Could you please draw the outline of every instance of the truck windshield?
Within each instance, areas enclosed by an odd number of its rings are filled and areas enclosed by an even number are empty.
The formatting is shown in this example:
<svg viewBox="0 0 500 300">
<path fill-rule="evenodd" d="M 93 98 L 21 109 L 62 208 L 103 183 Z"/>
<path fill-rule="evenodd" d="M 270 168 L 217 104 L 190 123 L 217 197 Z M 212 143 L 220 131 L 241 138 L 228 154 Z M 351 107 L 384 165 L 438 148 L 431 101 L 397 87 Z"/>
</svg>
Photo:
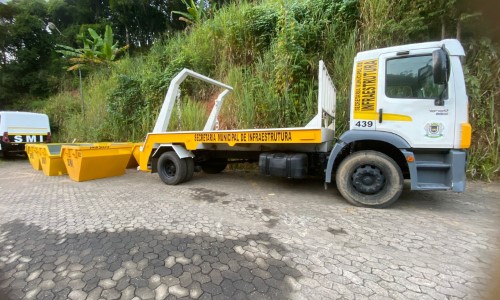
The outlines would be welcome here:
<svg viewBox="0 0 500 300">
<path fill-rule="evenodd" d="M 422 55 L 420 56 L 414 56 L 388 59 L 386 66 L 386 84 L 385 88 L 387 97 L 393 98 L 424 99 L 438 99 L 446 86 L 443 84 L 435 84 L 433 80 L 432 55 Z M 442 98 L 447 99 L 446 90 Z"/>
</svg>

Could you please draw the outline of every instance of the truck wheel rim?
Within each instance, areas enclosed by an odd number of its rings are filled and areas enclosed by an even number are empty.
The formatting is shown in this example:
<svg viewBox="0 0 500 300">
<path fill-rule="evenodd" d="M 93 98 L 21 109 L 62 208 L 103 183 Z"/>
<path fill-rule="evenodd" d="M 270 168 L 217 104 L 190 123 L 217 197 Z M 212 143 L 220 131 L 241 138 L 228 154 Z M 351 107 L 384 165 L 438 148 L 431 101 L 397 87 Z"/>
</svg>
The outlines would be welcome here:
<svg viewBox="0 0 500 300">
<path fill-rule="evenodd" d="M 370 195 L 375 194 L 381 191 L 385 184 L 385 177 L 379 168 L 375 166 L 366 165 L 357 168 L 352 176 L 352 184 L 357 191 L 361 193 Z"/>
<path fill-rule="evenodd" d="M 176 169 L 175 164 L 171 161 L 169 161 L 165 163 L 165 172 L 164 172 L 167 177 L 174 177 L 176 173 Z"/>
</svg>

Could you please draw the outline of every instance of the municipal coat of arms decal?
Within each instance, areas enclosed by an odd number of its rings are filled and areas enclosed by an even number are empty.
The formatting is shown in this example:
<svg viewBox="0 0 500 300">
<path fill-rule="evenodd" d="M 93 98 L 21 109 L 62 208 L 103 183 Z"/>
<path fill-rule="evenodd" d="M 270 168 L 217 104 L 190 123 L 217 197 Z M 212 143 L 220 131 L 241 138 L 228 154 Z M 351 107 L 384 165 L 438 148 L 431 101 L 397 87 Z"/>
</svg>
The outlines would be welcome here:
<svg viewBox="0 0 500 300">
<path fill-rule="evenodd" d="M 441 123 L 434 122 L 432 123 L 428 123 L 425 125 L 426 135 L 424 136 L 431 138 L 438 138 L 443 136 L 442 131 L 443 133 L 444 127 L 445 126 Z"/>
</svg>

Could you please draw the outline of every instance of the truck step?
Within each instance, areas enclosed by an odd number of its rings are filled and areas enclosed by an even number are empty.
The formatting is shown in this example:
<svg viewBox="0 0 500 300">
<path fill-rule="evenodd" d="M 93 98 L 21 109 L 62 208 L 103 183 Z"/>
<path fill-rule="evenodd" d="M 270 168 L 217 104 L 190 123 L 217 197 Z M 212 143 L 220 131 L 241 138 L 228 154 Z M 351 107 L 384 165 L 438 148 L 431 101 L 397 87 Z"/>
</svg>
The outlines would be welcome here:
<svg viewBox="0 0 500 300">
<path fill-rule="evenodd" d="M 451 188 L 451 187 L 444 185 L 446 184 L 432 183 L 418 183 L 417 186 L 418 186 L 418 190 L 450 190 Z"/>
<path fill-rule="evenodd" d="M 416 162 L 416 165 L 417 169 L 442 169 L 444 170 L 452 168 L 450 167 L 452 166 L 448 163 L 439 162 L 433 161 L 418 161 L 420 162 Z"/>
</svg>

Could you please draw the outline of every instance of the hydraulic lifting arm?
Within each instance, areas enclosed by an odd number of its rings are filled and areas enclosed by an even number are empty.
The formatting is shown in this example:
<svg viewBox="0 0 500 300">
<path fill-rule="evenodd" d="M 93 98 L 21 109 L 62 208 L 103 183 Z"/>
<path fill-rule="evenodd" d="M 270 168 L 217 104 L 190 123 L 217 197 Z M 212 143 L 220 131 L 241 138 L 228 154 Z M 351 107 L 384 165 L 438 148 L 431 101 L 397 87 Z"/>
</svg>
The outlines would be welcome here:
<svg viewBox="0 0 500 300">
<path fill-rule="evenodd" d="M 214 85 L 221 87 L 225 89 L 219 96 L 208 121 L 205 127 L 205 130 L 211 130 L 215 124 L 223 99 L 227 93 L 233 89 L 232 87 L 188 69 L 184 69 L 173 78 L 170 84 L 161 109 L 154 128 L 153 133 L 166 132 L 168 127 L 174 104 L 179 93 L 180 84 L 189 76 L 193 77 Z"/>
</svg>

